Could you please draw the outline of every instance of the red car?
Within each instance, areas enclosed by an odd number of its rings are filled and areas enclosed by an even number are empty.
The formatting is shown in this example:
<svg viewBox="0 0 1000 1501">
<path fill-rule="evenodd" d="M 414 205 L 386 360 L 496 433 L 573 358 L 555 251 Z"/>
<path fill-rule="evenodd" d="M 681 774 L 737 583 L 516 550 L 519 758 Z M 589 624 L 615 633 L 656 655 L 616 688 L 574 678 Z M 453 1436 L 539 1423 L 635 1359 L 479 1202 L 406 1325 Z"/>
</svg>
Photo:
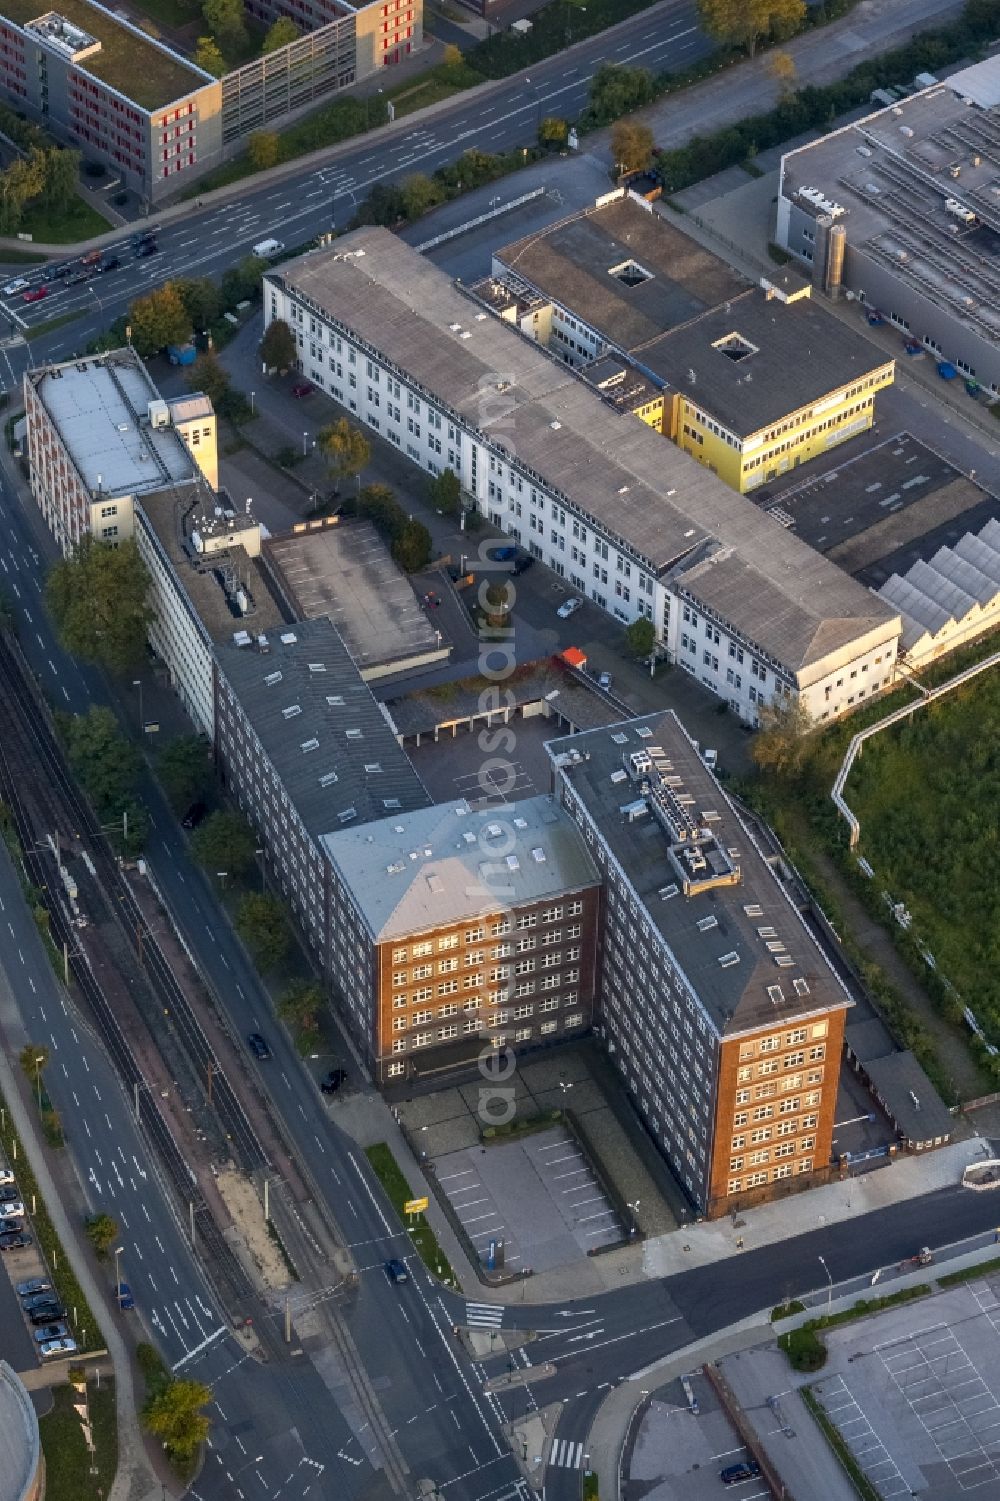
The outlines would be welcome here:
<svg viewBox="0 0 1000 1501">
<path fill-rule="evenodd" d="M 23 301 L 26 303 L 31 303 L 39 301 L 47 297 L 48 293 L 48 288 L 44 286 L 40 286 L 29 290 L 23 294 Z"/>
<path fill-rule="evenodd" d="M 292 395 L 296 398 L 302 398 L 312 394 L 315 388 L 311 383 L 303 381 L 292 387 Z"/>
</svg>

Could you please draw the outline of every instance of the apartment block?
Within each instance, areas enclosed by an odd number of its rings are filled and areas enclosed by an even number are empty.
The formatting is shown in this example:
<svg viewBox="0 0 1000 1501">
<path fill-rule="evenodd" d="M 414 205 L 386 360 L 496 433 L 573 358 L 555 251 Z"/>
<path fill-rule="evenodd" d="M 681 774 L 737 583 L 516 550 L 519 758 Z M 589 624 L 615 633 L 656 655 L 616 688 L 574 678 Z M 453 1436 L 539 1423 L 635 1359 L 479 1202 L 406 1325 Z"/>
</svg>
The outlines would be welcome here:
<svg viewBox="0 0 1000 1501">
<path fill-rule="evenodd" d="M 476 509 L 579 592 L 625 625 L 643 615 L 653 622 L 661 650 L 753 724 L 765 703 L 796 698 L 816 717 L 847 712 L 852 676 L 869 695 L 892 681 L 900 622 L 893 610 L 649 427 L 614 407 L 507 323 L 493 317 L 440 271 L 384 229 L 364 229 L 341 238 L 336 247 L 275 268 L 264 276 L 265 323 L 283 318 L 295 332 L 302 372 L 319 388 L 427 473 L 450 467 L 460 478 L 466 505 Z"/>
<path fill-rule="evenodd" d="M 497 808 L 472 809 L 464 800 L 423 808 L 329 834 L 322 841 L 334 869 L 330 964 L 337 988 L 355 1014 L 357 1034 L 367 1036 L 369 1066 L 377 1083 L 385 1085 L 430 1079 L 471 1065 L 484 1049 L 517 1051 L 570 1039 L 590 1030 L 594 1023 L 599 874 L 571 820 L 545 795 Z"/>
<path fill-rule="evenodd" d="M 828 1178 L 845 1017 L 850 1000 L 757 843 L 671 710 L 549 742 L 556 796 L 578 828 L 602 878 L 601 1030 L 605 1045 L 645 1123 L 702 1214 L 713 1218 Z"/>
</svg>

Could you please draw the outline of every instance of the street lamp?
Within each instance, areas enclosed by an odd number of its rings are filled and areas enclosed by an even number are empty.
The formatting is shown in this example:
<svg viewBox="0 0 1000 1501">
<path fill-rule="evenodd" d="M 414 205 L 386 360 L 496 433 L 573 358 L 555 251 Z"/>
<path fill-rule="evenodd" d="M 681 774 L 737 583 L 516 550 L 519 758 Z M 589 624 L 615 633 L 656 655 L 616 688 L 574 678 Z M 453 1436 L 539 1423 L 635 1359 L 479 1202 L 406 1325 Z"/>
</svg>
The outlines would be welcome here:
<svg viewBox="0 0 1000 1501">
<path fill-rule="evenodd" d="M 303 432 L 303 458 L 307 457 L 309 436 L 307 432 Z"/>
<path fill-rule="evenodd" d="M 827 1312 L 830 1313 L 832 1305 L 832 1299 L 833 1279 L 826 1262 L 823 1256 L 819 1254 L 818 1259 L 823 1267 L 828 1280 L 828 1289 Z"/>
<path fill-rule="evenodd" d="M 532 83 L 531 79 L 526 75 L 524 80 L 525 84 L 531 88 L 534 94 L 536 107 L 536 137 L 540 129 L 541 119 L 541 98 L 538 85 Z"/>
<path fill-rule="evenodd" d="M 39 1113 L 42 1114 L 41 1068 L 45 1061 L 45 1055 L 35 1055 L 34 1060 L 36 1071 L 36 1081 Z"/>
<path fill-rule="evenodd" d="M 251 390 L 250 395 L 251 414 L 252 418 L 255 416 L 255 392 Z"/>
<path fill-rule="evenodd" d="M 143 700 L 143 685 L 141 680 L 137 679 L 132 681 L 132 685 L 138 689 L 139 701 L 139 708 L 140 726 L 144 727 Z"/>
<path fill-rule="evenodd" d="M 122 1299 L 120 1271 L 120 1258 L 123 1253 L 123 1247 L 119 1246 L 114 1249 L 115 1267 L 116 1295 L 119 1307 L 119 1311 L 121 1311 Z"/>
<path fill-rule="evenodd" d="M 261 865 L 261 892 L 265 895 L 266 889 L 266 876 L 265 851 L 262 847 L 255 849 L 255 856 L 259 858 Z"/>
<path fill-rule="evenodd" d="M 219 880 L 221 890 L 225 891 L 225 882 L 228 875 L 228 871 L 220 871 L 216 873 Z"/>
</svg>

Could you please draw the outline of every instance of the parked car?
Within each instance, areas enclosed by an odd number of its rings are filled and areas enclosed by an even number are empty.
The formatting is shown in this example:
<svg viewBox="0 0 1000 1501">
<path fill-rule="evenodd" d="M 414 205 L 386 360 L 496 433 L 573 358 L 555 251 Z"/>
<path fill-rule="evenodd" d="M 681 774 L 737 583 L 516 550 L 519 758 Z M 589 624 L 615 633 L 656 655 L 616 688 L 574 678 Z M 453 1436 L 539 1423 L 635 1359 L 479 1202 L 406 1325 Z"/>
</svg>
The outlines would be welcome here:
<svg viewBox="0 0 1000 1501">
<path fill-rule="evenodd" d="M 259 1060 L 264 1060 L 271 1057 L 271 1050 L 265 1039 L 258 1033 L 251 1033 L 248 1037 L 248 1044 L 255 1057 Z"/>
<path fill-rule="evenodd" d="M 65 1317 L 65 1309 L 58 1301 L 54 1300 L 48 1303 L 39 1305 L 32 1309 L 28 1314 L 29 1321 L 34 1325 L 42 1325 Z"/>
<path fill-rule="evenodd" d="M 158 253 L 159 247 L 155 241 L 143 241 L 137 248 L 135 252 L 135 258 L 140 259 L 147 258 Z"/>
<path fill-rule="evenodd" d="M 25 1313 L 30 1314 L 41 1308 L 50 1308 L 58 1305 L 57 1295 L 47 1284 L 43 1284 L 44 1289 L 30 1295 L 22 1297 L 22 1306 Z"/>
<path fill-rule="evenodd" d="M 15 1182 L 12 1180 L 0 1186 L 0 1205 L 20 1198 L 20 1192 L 17 1187 Z M 0 1212 L 4 1212 L 1 1208 Z"/>
<path fill-rule="evenodd" d="M 24 1217 L 26 1211 L 23 1202 L 18 1199 L 13 1199 L 0 1203 L 0 1214 L 6 1218 L 18 1220 Z"/>
<path fill-rule="evenodd" d="M 749 1459 L 726 1467 L 720 1473 L 720 1478 L 725 1485 L 731 1485 L 760 1477 L 761 1472 L 760 1465 L 755 1459 Z"/>
<path fill-rule="evenodd" d="M 718 751 L 714 748 L 706 748 L 701 752 L 702 759 L 706 767 L 712 771 L 716 771 L 718 764 Z"/>
<path fill-rule="evenodd" d="M 48 294 L 48 290 L 46 286 L 42 285 L 24 292 L 22 300 L 26 303 L 33 303 L 45 299 Z"/>
<path fill-rule="evenodd" d="M 328 1072 L 321 1080 L 320 1086 L 322 1093 L 335 1093 L 347 1079 L 347 1072 L 342 1068 L 336 1068 Z"/>
<path fill-rule="evenodd" d="M 14 1184 L 15 1180 L 15 1176 L 13 1170 L 8 1167 L 0 1168 L 0 1185 L 8 1186 Z"/>
<path fill-rule="evenodd" d="M 120 1311 L 132 1311 L 135 1307 L 135 1302 L 129 1284 L 125 1282 L 118 1282 L 116 1289 L 116 1297 Z"/>
<path fill-rule="evenodd" d="M 21 1231 L 0 1232 L 0 1252 L 13 1251 L 31 1246 L 33 1242 L 31 1234 Z"/>
<path fill-rule="evenodd" d="M 601 671 L 597 679 L 599 687 L 605 690 L 610 689 L 612 681 L 612 676 L 610 672 L 606 671 Z"/>
<path fill-rule="evenodd" d="M 581 607 L 582 601 L 579 597 L 568 597 L 557 609 L 557 616 L 561 619 L 567 619 L 571 616 Z"/>
<path fill-rule="evenodd" d="M 65 1337 L 69 1332 L 68 1326 L 64 1322 L 60 1321 L 51 1324 L 47 1324 L 35 1330 L 33 1336 L 34 1340 L 40 1344 L 53 1340 Z"/>
<path fill-rule="evenodd" d="M 204 817 L 207 811 L 206 804 L 199 800 L 190 806 L 182 818 L 182 827 L 188 830 L 192 830 L 197 827 Z"/>
<path fill-rule="evenodd" d="M 406 1283 L 409 1279 L 409 1275 L 405 1264 L 397 1258 L 391 1258 L 384 1263 L 384 1272 L 388 1281 L 392 1284 Z"/>
<path fill-rule="evenodd" d="M 0 1234 L 4 1233 L 17 1232 L 22 1229 L 22 1221 L 21 1216 L 16 1216 L 4 1214 L 0 1218 Z M 23 1215 L 23 1205 L 20 1213 Z"/>
<path fill-rule="evenodd" d="M 3 296 L 12 296 L 29 288 L 30 284 L 27 279 L 20 277 L 14 279 L 3 286 Z"/>
<path fill-rule="evenodd" d="M 303 381 L 293 385 L 291 394 L 296 398 L 303 398 L 313 393 L 315 389 L 314 385 L 307 381 Z"/>
<path fill-rule="evenodd" d="M 71 1337 L 63 1337 L 45 1341 L 39 1347 L 39 1353 L 44 1358 L 73 1355 L 77 1350 L 76 1342 Z"/>
<path fill-rule="evenodd" d="M 16 1285 L 16 1293 L 23 1299 L 29 1299 L 41 1294 L 51 1292 L 53 1286 L 47 1279 L 36 1277 L 21 1282 Z"/>
</svg>

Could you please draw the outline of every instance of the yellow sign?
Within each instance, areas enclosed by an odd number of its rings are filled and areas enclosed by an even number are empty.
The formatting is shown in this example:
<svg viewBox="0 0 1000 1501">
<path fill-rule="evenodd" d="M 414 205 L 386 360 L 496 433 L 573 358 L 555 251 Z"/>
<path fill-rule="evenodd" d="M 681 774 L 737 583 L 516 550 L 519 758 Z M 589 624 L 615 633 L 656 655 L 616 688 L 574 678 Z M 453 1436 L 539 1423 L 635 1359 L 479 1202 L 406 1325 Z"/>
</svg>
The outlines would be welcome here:
<svg viewBox="0 0 1000 1501">
<path fill-rule="evenodd" d="M 407 1214 L 418 1214 L 428 1209 L 429 1201 L 428 1197 L 420 1198 L 407 1201 L 404 1205 L 404 1212 Z"/>
</svg>

